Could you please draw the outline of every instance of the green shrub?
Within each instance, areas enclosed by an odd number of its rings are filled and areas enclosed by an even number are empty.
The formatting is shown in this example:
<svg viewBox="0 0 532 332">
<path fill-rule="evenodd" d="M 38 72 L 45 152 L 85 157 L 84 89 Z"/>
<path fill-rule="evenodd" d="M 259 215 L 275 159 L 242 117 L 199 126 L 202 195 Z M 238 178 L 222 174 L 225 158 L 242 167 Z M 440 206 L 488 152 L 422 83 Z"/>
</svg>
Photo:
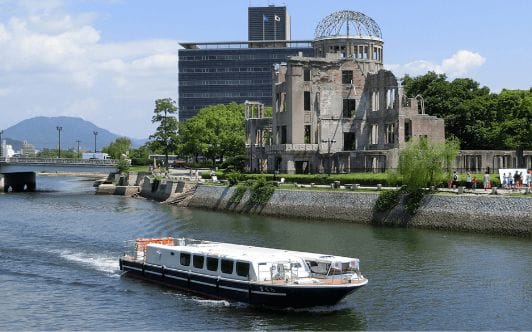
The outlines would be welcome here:
<svg viewBox="0 0 532 332">
<path fill-rule="evenodd" d="M 239 204 L 248 188 L 246 184 L 238 184 L 235 188 L 234 192 L 229 201 L 232 204 Z"/>
<path fill-rule="evenodd" d="M 273 194 L 276 186 L 271 182 L 266 181 L 266 177 L 260 177 L 253 185 L 251 189 L 252 190 L 250 199 L 249 204 L 253 206 L 262 206 L 266 204 L 270 199 Z"/>
<path fill-rule="evenodd" d="M 123 158 L 122 158 L 120 159 L 119 159 L 117 164 L 117 168 L 120 173 L 126 174 L 129 172 L 130 166 L 130 162 L 127 160 Z"/>
<path fill-rule="evenodd" d="M 408 190 L 403 200 L 403 203 L 405 207 L 405 209 L 411 216 L 415 215 L 415 214 L 420 206 L 421 206 L 423 198 L 426 193 L 426 191 L 422 189 L 415 189 L 413 190 Z"/>
<path fill-rule="evenodd" d="M 380 193 L 378 198 L 375 204 L 374 209 L 379 212 L 389 211 L 393 208 L 398 204 L 400 200 L 400 196 L 401 192 L 398 190 L 385 190 Z"/>
<path fill-rule="evenodd" d="M 335 181 L 339 181 L 343 184 L 348 184 L 375 185 L 379 184 L 390 185 L 388 178 L 388 174 L 384 173 L 359 173 L 337 174 L 328 175 L 324 174 L 279 174 L 275 176 L 272 174 L 250 174 L 240 173 L 241 178 L 240 181 L 249 180 L 258 180 L 259 178 L 263 178 L 267 181 L 279 181 L 282 177 L 287 182 L 291 183 L 306 184 L 314 183 L 320 185 L 327 185 Z M 224 172 L 218 171 L 216 174 L 219 179 L 226 179 L 231 172 Z"/>
<path fill-rule="evenodd" d="M 230 186 L 236 185 L 238 183 L 243 179 L 243 175 L 242 177 L 241 173 L 233 171 L 234 172 L 231 172 L 227 173 L 226 178 L 229 182 Z"/>
</svg>

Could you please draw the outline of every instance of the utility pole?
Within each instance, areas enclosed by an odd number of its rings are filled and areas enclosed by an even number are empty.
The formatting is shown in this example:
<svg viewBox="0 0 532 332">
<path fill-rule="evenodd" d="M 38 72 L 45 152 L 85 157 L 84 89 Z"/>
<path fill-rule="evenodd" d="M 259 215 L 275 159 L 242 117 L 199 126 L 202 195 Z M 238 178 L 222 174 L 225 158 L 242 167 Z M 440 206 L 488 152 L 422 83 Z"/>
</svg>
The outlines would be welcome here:
<svg viewBox="0 0 532 332">
<path fill-rule="evenodd" d="M 4 132 L 4 130 L 0 130 L 0 157 L 4 156 L 3 155 L 3 146 L 2 135 Z"/>
<path fill-rule="evenodd" d="M 98 131 L 93 131 L 94 137 L 94 153 L 98 152 L 97 151 L 96 138 L 97 140 Z"/>
<path fill-rule="evenodd" d="M 77 144 L 77 158 L 80 158 L 80 148 L 79 150 L 80 146 L 80 142 L 81 142 L 80 140 L 76 140 Z"/>
<path fill-rule="evenodd" d="M 327 138 L 327 140 L 322 140 L 323 144 L 324 143 L 326 142 L 328 145 L 328 174 L 330 177 L 331 173 L 332 166 L 331 159 L 331 153 L 330 148 L 331 150 L 331 144 L 336 143 L 336 140 L 330 139 L 332 138 Z"/>
<path fill-rule="evenodd" d="M 58 132 L 58 158 L 61 158 L 61 132 L 63 128 L 60 126 L 56 126 L 56 128 Z"/>
</svg>

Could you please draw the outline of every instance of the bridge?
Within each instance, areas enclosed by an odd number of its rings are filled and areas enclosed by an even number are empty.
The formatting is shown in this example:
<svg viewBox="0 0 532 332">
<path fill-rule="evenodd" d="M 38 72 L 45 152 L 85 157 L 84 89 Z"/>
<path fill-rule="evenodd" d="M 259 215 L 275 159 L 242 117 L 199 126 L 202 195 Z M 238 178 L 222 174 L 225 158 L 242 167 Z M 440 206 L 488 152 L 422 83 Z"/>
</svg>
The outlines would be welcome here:
<svg viewBox="0 0 532 332">
<path fill-rule="evenodd" d="M 36 187 L 36 173 L 44 172 L 55 173 L 113 173 L 118 171 L 116 160 L 80 159 L 54 158 L 6 158 L 0 160 L 0 189 L 6 192 L 10 190 L 15 191 L 35 191 Z"/>
</svg>

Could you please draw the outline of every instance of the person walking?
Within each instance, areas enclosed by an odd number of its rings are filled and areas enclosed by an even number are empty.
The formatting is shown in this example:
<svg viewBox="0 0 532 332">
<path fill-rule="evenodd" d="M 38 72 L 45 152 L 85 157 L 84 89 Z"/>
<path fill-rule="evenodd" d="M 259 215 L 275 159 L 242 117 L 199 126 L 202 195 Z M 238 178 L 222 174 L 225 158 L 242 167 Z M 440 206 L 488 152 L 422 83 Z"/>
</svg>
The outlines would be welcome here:
<svg viewBox="0 0 532 332">
<path fill-rule="evenodd" d="M 472 189 L 472 180 L 470 172 L 468 170 L 466 177 L 466 189 Z"/>
<path fill-rule="evenodd" d="M 458 184 L 458 175 L 456 171 L 453 172 L 452 183 L 452 188 L 456 188 Z"/>
<path fill-rule="evenodd" d="M 483 174 L 483 184 L 484 190 L 486 190 L 490 188 L 490 176 L 488 172 L 485 172 L 484 176 Z"/>
</svg>

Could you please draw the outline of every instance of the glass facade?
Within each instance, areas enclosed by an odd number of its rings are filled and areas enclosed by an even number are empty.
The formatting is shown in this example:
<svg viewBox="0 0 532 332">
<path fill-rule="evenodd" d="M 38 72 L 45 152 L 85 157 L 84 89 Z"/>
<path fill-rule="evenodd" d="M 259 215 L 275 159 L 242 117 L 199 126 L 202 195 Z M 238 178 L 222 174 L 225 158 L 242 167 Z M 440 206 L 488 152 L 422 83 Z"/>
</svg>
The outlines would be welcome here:
<svg viewBox="0 0 532 332">
<path fill-rule="evenodd" d="M 179 94 L 178 92 L 179 120 L 185 120 L 193 116 L 203 107 L 216 104 L 224 104 L 232 102 L 242 103 L 247 100 L 260 102 L 271 107 L 272 99 L 272 73 L 273 65 L 277 63 L 286 62 L 287 57 L 297 55 L 301 52 L 303 56 L 313 56 L 314 52 L 310 41 L 301 41 L 293 42 L 287 41 L 286 44 L 290 47 L 274 48 L 257 48 L 249 47 L 249 42 L 214 43 L 198 44 L 189 43 L 181 44 L 184 48 L 178 50 Z"/>
<path fill-rule="evenodd" d="M 252 41 L 257 40 L 286 40 L 290 39 L 290 29 L 289 22 L 290 22 L 286 7 L 267 6 L 269 7 L 248 7 L 248 40 Z"/>
</svg>

